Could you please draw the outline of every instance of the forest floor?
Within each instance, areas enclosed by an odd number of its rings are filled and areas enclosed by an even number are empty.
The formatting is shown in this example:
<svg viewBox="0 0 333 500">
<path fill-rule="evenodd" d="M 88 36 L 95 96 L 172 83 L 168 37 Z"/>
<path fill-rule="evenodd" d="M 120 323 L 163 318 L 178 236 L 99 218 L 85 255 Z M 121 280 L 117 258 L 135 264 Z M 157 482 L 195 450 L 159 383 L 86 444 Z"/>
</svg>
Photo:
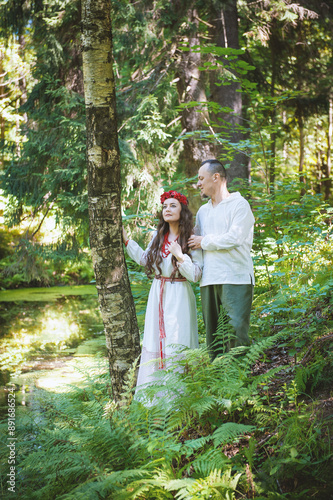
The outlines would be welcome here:
<svg viewBox="0 0 333 500">
<path fill-rule="evenodd" d="M 296 366 L 303 367 L 312 361 L 316 350 L 321 349 L 330 342 L 332 343 L 333 339 L 333 332 L 319 338 L 309 347 L 306 353 L 300 361 L 295 361 L 295 356 L 290 356 L 285 346 L 277 346 L 265 352 L 265 359 L 258 360 L 253 368 L 253 374 L 257 375 L 265 373 L 273 368 L 283 368 L 268 385 L 267 393 L 272 403 L 285 384 L 288 385 L 295 377 L 295 370 Z M 308 415 L 310 421 L 316 420 L 317 424 L 325 430 L 318 438 L 326 441 L 328 447 L 333 450 L 333 387 L 329 384 L 321 384 L 312 390 L 310 395 L 305 393 L 299 396 L 299 400 Z M 283 480 L 279 479 L 279 489 L 281 493 L 286 493 L 298 490 L 308 490 L 307 498 L 311 499 L 326 500 L 333 500 L 333 452 L 332 453 L 329 469 L 328 479 L 331 478 L 331 485 L 328 484 L 324 485 L 320 482 L 316 484 L 313 477 L 295 472 L 292 478 L 287 477 Z M 272 435 L 263 435 L 257 438 L 259 443 L 258 448 Z M 292 409 L 293 403 L 288 408 Z M 295 407 L 294 412 L 299 411 Z M 232 449 L 228 451 L 232 454 Z"/>
</svg>

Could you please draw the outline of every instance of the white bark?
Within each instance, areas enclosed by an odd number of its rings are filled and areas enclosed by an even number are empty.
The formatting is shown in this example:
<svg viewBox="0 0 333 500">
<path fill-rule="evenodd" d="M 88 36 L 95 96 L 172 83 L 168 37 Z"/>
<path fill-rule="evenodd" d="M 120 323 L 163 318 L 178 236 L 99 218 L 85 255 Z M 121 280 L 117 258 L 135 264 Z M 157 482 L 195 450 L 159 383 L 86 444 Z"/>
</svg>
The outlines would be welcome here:
<svg viewBox="0 0 333 500">
<path fill-rule="evenodd" d="M 140 352 L 139 335 L 133 299 L 130 289 L 122 245 L 121 233 L 120 180 L 120 164 L 116 117 L 115 89 L 112 65 L 112 41 L 111 37 L 110 0 L 82 0 L 82 38 L 84 85 L 87 119 L 87 144 L 88 190 L 90 226 L 90 242 L 101 312 L 105 328 L 106 344 L 108 349 L 111 380 L 114 398 L 118 400 L 121 393 L 124 376 Z"/>
</svg>

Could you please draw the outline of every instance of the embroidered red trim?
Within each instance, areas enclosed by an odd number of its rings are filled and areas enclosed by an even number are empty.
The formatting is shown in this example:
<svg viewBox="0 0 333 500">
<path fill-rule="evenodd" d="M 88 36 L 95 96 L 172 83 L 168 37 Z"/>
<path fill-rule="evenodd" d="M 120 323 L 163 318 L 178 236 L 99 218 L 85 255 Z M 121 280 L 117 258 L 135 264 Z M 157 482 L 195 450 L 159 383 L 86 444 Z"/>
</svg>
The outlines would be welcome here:
<svg viewBox="0 0 333 500">
<path fill-rule="evenodd" d="M 171 242 L 168 240 L 169 234 L 169 232 L 168 232 L 164 235 L 164 239 L 163 244 L 161 248 L 161 253 L 163 258 L 166 258 L 170 253 L 170 251 L 168 249 L 169 246 Z M 178 241 L 178 235 L 177 238 L 173 241 Z"/>
</svg>

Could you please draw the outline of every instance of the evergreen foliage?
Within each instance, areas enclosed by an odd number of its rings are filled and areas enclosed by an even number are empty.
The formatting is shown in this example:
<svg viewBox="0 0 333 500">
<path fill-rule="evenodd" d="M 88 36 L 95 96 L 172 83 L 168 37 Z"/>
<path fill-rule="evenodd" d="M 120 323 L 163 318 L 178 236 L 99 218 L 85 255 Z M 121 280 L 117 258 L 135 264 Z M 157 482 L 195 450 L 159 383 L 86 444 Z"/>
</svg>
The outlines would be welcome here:
<svg viewBox="0 0 333 500">
<path fill-rule="evenodd" d="M 119 137 L 122 160 L 123 207 L 126 214 L 137 214 L 136 223 L 150 229 L 153 221 L 137 217 L 156 211 L 161 188 L 182 182 L 182 190 L 190 189 L 194 179 L 184 179 L 184 142 L 191 137 L 181 129 L 181 116 L 193 108 L 219 118 L 195 134 L 196 139 L 222 145 L 227 165 L 240 151 L 252 160 L 252 181 L 261 183 L 260 195 L 285 194 L 281 186 L 287 178 L 295 190 L 298 176 L 301 181 L 296 188 L 303 194 L 322 193 L 327 200 L 330 196 L 330 156 L 329 119 L 331 68 L 330 61 L 331 46 L 330 25 L 332 14 L 328 5 L 325 9 L 312 2 L 308 5 L 274 1 L 266 4 L 238 2 L 240 42 L 241 50 L 214 46 L 210 29 L 215 3 L 195 2 L 195 18 L 190 22 L 189 11 L 194 9 L 193 2 L 142 2 L 133 4 L 122 0 L 112 3 L 112 12 Z M 45 269 L 51 265 L 47 258 L 39 259 L 36 247 L 42 242 L 43 226 L 52 218 L 59 228 L 58 241 L 50 248 L 59 267 L 73 264 L 73 252 L 82 257 L 79 250 L 88 246 L 87 206 L 85 160 L 85 134 L 79 24 L 79 2 L 54 0 L 50 3 L 40 2 L 24 3 L 9 1 L 1 5 L 1 37 L 6 48 L 3 56 L 5 95 L 1 97 L 1 119 L 5 120 L 5 148 L 2 162 L 6 225 L 16 224 L 23 237 L 14 258 L 9 255 L 1 264 L 8 276 L 2 275 L 1 286 L 6 287 L 25 283 L 37 284 L 38 273 L 42 284 L 52 283 Z M 236 83 L 241 87 L 243 98 L 242 142 L 233 143 L 231 124 L 221 118 L 221 112 L 231 112 L 208 99 L 208 104 L 191 101 L 180 92 L 180 75 L 185 53 L 201 52 L 202 84 L 209 98 L 208 80 L 227 87 Z M 189 50 L 188 41 L 195 31 L 201 44 Z M 19 259 L 22 264 L 15 274 L 11 264 Z M 30 263 L 35 272 L 29 272 Z"/>
</svg>

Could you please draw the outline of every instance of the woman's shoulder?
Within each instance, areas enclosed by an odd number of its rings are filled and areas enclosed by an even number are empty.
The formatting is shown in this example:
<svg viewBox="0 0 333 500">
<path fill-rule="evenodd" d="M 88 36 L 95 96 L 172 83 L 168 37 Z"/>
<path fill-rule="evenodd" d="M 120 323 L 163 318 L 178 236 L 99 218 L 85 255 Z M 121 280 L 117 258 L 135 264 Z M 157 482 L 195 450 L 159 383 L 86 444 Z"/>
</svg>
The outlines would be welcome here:
<svg viewBox="0 0 333 500">
<path fill-rule="evenodd" d="M 157 235 L 157 231 L 155 228 L 153 231 L 152 229 L 149 240 L 152 242 L 155 238 Z"/>
<path fill-rule="evenodd" d="M 153 230 L 148 230 L 146 233 L 145 237 L 146 241 L 152 242 L 152 241 L 155 237 L 157 234 L 157 230 L 155 229 Z"/>
<path fill-rule="evenodd" d="M 148 244 L 147 251 L 149 247 L 150 248 L 155 239 L 157 235 L 157 230 L 151 230 L 149 235 L 148 236 Z"/>
</svg>

